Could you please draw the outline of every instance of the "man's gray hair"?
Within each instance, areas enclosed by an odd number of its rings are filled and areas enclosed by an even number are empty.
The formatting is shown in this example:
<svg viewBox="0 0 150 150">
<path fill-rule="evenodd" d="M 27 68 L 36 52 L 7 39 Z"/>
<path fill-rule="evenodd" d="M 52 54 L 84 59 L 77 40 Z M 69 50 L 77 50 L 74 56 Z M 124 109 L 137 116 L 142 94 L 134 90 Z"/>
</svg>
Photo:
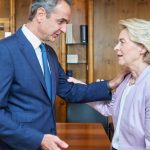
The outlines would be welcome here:
<svg viewBox="0 0 150 150">
<path fill-rule="evenodd" d="M 32 21 L 36 14 L 38 8 L 43 7 L 45 10 L 47 14 L 47 16 L 49 16 L 52 10 L 55 8 L 59 1 L 63 1 L 61 0 L 33 0 L 32 5 L 31 3 L 29 17 L 28 19 L 31 21 Z M 64 1 L 69 5 L 71 5 L 72 0 L 62 0 Z"/>
</svg>

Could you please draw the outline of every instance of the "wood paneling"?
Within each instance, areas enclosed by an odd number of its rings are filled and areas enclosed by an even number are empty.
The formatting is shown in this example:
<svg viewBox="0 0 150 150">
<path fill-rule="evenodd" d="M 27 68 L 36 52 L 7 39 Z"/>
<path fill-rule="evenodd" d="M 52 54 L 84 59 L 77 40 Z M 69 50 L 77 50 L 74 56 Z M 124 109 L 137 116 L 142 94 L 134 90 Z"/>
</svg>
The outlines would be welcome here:
<svg viewBox="0 0 150 150">
<path fill-rule="evenodd" d="M 9 17 L 10 7 L 10 0 L 0 0 L 0 18 L 8 18 Z"/>
<path fill-rule="evenodd" d="M 94 0 L 94 81 L 98 78 L 110 79 L 114 77 L 117 73 L 119 69 L 116 56 L 113 50 L 114 47 L 117 42 L 119 31 L 119 27 L 118 22 L 120 19 L 131 18 L 135 17 L 150 20 L 150 12 L 149 14 L 150 6 L 150 0 Z M 80 42 L 80 25 L 87 24 L 87 13 L 89 8 L 87 4 L 87 0 L 73 0 L 72 7 L 72 15 L 70 23 L 74 24 L 73 25 L 73 35 L 76 42 Z M 28 17 L 29 7 L 31 0 L 16 0 L 16 28 L 18 29 L 23 24 L 27 22 Z M 65 48 L 61 40 L 62 38 L 64 41 L 64 37 L 58 39 L 55 43 L 50 43 L 55 50 L 61 63 L 65 66 L 62 57 L 65 57 Z M 56 104 L 57 116 L 57 121 L 61 122 L 65 121 L 66 108 L 65 103 L 61 100 L 57 98 Z M 0 18 L 2 17 L 6 18 L 9 17 L 10 7 L 10 3 L 9 5 L 10 0 L 0 0 Z M 79 70 L 86 70 L 85 66 L 80 67 L 81 65 L 77 66 L 79 67 L 74 67 L 75 71 L 74 70 L 75 77 L 80 79 L 88 77 L 83 76 L 87 73 L 83 73 Z M 84 52 L 78 48 L 76 50 L 84 53 Z"/>
<path fill-rule="evenodd" d="M 17 29 L 27 22 L 28 18 L 29 11 L 29 7 L 31 2 L 31 0 L 16 0 L 16 29 Z"/>
<path fill-rule="evenodd" d="M 1 13 L 0 18 L 0 39 L 5 37 L 6 34 L 4 33 L 9 32 L 14 33 L 15 29 L 15 0 L 11 0 L 7 1 L 1 0 L 0 3 L 0 15 Z"/>
<path fill-rule="evenodd" d="M 67 65 L 67 69 L 73 69 L 73 77 L 78 78 L 78 79 L 83 81 L 86 82 L 87 76 L 87 69 L 86 65 L 88 64 L 84 63 L 88 61 L 86 61 L 87 53 L 87 46 L 85 45 L 80 44 L 74 45 L 74 44 L 72 45 L 68 45 L 67 48 L 67 53 L 70 54 L 77 54 L 79 58 L 79 64 L 73 64 L 75 65 L 69 64 Z M 87 2 L 86 0 L 82 0 L 78 1 L 79 0 L 73 0 L 72 5 L 72 14 L 71 18 L 70 23 L 72 23 L 73 27 L 73 36 L 75 40 L 76 43 L 80 43 L 80 25 L 86 25 L 87 23 Z"/>
<path fill-rule="evenodd" d="M 69 148 L 68 146 L 67 150 L 110 150 L 110 142 L 102 125 L 103 124 L 97 123 L 57 123 L 57 132 L 59 137 L 69 144 Z"/>
<path fill-rule="evenodd" d="M 98 78 L 110 79 L 114 77 L 117 73 L 119 71 L 119 67 L 117 61 L 115 53 L 113 50 L 114 47 L 117 42 L 117 40 L 119 32 L 119 27 L 118 22 L 120 19 L 133 18 L 141 18 L 150 20 L 150 12 L 149 14 L 150 6 L 150 1 L 148 0 L 94 0 L 94 43 L 94 48 L 95 52 L 94 57 L 94 76 L 95 80 Z"/>
<path fill-rule="evenodd" d="M 80 25 L 84 25 L 87 24 L 87 0 L 79 0 L 81 1 L 77 0 L 73 0 L 72 3 L 72 14 L 70 22 L 71 23 L 73 24 L 73 35 L 76 42 L 79 43 L 80 41 Z"/>
<path fill-rule="evenodd" d="M 15 23 L 16 25 L 15 18 L 16 20 L 15 16 L 16 18 L 15 13 L 15 9 L 16 11 L 15 6 L 15 2 L 17 1 L 13 0 L 10 0 L 10 30 L 13 34 L 15 31 Z"/>
<path fill-rule="evenodd" d="M 88 16 L 88 60 L 87 58 L 88 62 L 88 83 L 89 83 L 93 82 L 94 78 L 94 0 L 88 0 L 88 12 L 87 10 Z"/>
<path fill-rule="evenodd" d="M 85 62 L 86 52 L 86 47 L 82 45 L 72 45 L 65 47 L 61 42 L 61 45 L 63 49 L 63 52 L 60 48 L 57 52 L 58 56 L 60 56 L 60 60 L 63 65 L 64 69 L 73 69 L 73 76 L 85 82 L 86 82 L 87 75 L 86 68 L 86 63 L 74 64 L 69 64 L 65 66 L 64 62 L 66 62 L 66 58 L 65 54 L 67 51 L 68 48 L 68 53 L 73 54 L 78 54 L 80 63 L 81 62 Z M 87 24 L 87 5 L 86 0 L 82 0 L 78 1 L 79 0 L 73 0 L 72 3 L 72 14 L 70 22 L 71 23 L 73 24 L 73 36 L 75 40 L 76 43 L 80 43 L 80 25 L 84 25 Z M 67 106 L 62 99 L 59 98 L 58 100 L 58 97 L 55 104 L 56 108 L 56 118 L 58 122 L 65 122 L 66 120 L 66 112 Z M 64 37 L 61 38 L 64 39 Z M 66 47 L 66 52 L 65 50 Z M 61 56 L 60 54 L 61 52 Z"/>
<path fill-rule="evenodd" d="M 57 96 L 55 102 L 56 116 L 56 121 L 59 122 L 66 122 L 66 108 L 67 110 L 66 106 L 66 102 L 61 98 Z"/>
</svg>

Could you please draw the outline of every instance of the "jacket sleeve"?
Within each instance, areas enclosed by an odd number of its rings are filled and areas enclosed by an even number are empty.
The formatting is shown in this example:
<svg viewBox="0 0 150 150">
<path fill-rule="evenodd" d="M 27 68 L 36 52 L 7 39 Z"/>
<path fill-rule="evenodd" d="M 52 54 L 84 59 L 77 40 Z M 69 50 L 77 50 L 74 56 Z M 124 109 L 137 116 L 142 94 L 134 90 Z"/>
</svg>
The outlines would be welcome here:
<svg viewBox="0 0 150 150">
<path fill-rule="evenodd" d="M 146 90 L 145 94 L 146 92 L 145 101 L 145 136 L 146 150 L 149 150 L 150 148 L 150 91 L 149 93 L 150 86 L 149 82 L 147 82 L 147 87 L 145 88 Z"/>
<path fill-rule="evenodd" d="M 67 82 L 67 78 L 68 78 L 65 74 L 63 70 L 59 64 L 59 74 L 58 89 L 57 94 L 66 100 L 66 101 L 74 103 L 81 103 L 97 101 L 104 100 L 111 100 L 112 96 L 112 95 L 109 89 L 108 88 L 107 83 L 108 81 L 95 82 L 90 84 L 85 85 L 81 84 L 76 84 L 69 82 Z"/>
<path fill-rule="evenodd" d="M 13 64 L 9 53 L 2 43 L 0 43 L 0 140 L 7 144 L 12 148 L 16 150 L 30 150 L 37 149 L 39 146 L 42 140 L 43 136 L 44 135 L 40 132 L 31 128 L 26 127 L 13 120 L 9 111 L 8 106 L 8 101 L 11 84 L 13 83 L 13 77 L 14 73 Z"/>
<path fill-rule="evenodd" d="M 87 103 L 87 104 L 103 115 L 106 116 L 112 116 L 113 112 L 114 103 L 116 98 L 116 93 L 114 93 L 112 97 L 112 100 L 110 101 L 103 101 L 95 102 Z"/>
</svg>

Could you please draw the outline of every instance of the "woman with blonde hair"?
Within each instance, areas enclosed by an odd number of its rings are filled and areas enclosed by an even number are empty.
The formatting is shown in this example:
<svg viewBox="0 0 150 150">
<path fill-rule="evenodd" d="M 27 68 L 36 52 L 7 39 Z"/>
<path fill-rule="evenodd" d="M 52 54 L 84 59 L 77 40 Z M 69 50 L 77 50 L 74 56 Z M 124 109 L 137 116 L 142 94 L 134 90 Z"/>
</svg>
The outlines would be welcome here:
<svg viewBox="0 0 150 150">
<path fill-rule="evenodd" d="M 150 22 L 145 20 L 137 19 L 126 19 L 119 22 L 122 28 L 119 36 L 118 43 L 114 49 L 118 57 L 118 63 L 123 66 L 125 66 L 129 68 L 131 72 L 124 80 L 116 90 L 114 94 L 111 102 L 98 102 L 90 103 L 89 105 L 96 109 L 96 110 L 104 115 L 108 116 L 112 116 L 115 130 L 114 135 L 112 142 L 112 149 L 125 150 L 146 150 L 150 149 L 150 91 L 149 93 L 150 85 L 150 26 Z"/>
<path fill-rule="evenodd" d="M 92 107 L 102 114 L 106 116 L 112 116 L 115 130 L 114 135 L 112 141 L 112 150 L 150 150 L 150 90 L 150 31 L 150 22 L 140 19 L 126 19 L 119 22 L 122 28 L 119 36 L 118 43 L 114 49 L 118 57 L 118 63 L 122 66 L 128 67 L 131 73 L 127 75 L 122 83 L 118 87 L 113 95 L 112 101 L 106 101 L 87 103 Z"/>
</svg>

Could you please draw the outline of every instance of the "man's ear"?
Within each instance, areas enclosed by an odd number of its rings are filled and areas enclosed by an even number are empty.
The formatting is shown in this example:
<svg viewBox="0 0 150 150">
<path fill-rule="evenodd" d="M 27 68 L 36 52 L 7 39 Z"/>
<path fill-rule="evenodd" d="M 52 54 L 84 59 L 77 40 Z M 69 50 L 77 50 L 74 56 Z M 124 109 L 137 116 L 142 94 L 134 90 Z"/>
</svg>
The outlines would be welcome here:
<svg viewBox="0 0 150 150">
<path fill-rule="evenodd" d="M 44 20 L 45 20 L 46 16 L 46 12 L 44 8 L 42 7 L 41 7 L 37 9 L 36 18 L 37 22 L 40 23 Z"/>
</svg>

